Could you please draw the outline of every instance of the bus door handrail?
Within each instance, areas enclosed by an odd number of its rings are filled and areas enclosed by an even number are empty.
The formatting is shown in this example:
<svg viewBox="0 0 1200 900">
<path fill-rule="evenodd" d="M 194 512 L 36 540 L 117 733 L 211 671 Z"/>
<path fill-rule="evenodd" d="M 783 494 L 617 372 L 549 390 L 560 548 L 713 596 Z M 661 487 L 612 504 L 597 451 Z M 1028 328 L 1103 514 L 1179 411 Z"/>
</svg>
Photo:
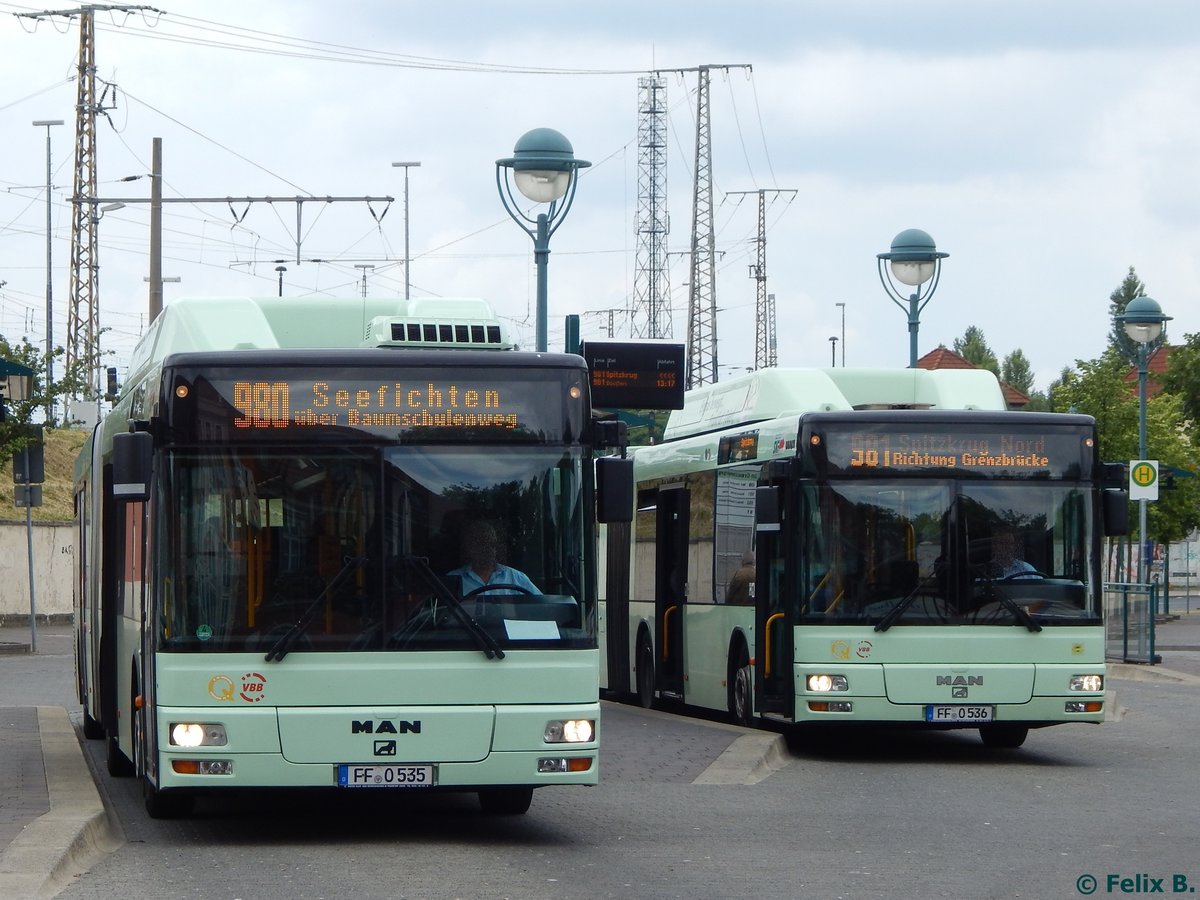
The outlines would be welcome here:
<svg viewBox="0 0 1200 900">
<path fill-rule="evenodd" d="M 663 661 L 669 659 L 669 634 L 668 623 L 671 615 L 678 610 L 678 603 L 665 609 L 663 615 L 663 623 L 662 627 L 663 641 Z"/>
</svg>

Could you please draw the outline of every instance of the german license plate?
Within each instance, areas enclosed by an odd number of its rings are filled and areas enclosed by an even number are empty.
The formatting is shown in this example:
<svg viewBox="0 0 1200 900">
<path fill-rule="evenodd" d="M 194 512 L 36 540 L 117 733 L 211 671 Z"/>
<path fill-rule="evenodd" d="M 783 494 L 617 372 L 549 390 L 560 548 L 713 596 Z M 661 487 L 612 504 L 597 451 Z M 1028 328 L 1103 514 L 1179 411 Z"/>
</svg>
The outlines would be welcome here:
<svg viewBox="0 0 1200 900">
<path fill-rule="evenodd" d="M 936 723 L 985 723 L 993 721 L 995 707 L 987 705 L 940 704 L 942 705 L 928 705 L 925 709 L 925 717 L 927 722 Z"/>
<path fill-rule="evenodd" d="M 430 787 L 435 784 L 434 766 L 425 764 L 415 765 L 365 765 L 343 764 L 338 766 L 338 786 L 350 788 L 415 788 Z"/>
</svg>

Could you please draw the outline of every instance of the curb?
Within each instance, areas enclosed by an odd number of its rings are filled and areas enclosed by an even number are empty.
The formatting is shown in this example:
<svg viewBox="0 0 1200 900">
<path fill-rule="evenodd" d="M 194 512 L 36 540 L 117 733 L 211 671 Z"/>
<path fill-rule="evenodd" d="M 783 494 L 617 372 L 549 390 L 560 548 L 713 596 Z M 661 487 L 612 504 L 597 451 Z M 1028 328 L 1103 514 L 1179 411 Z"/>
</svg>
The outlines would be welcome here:
<svg viewBox="0 0 1200 900">
<path fill-rule="evenodd" d="M 742 785 L 757 784 L 789 762 L 785 736 L 768 733 L 753 733 L 740 736 L 694 780 L 691 784 L 738 784 Z"/>
<path fill-rule="evenodd" d="M 1108 662 L 1107 667 L 1109 677 L 1121 680 L 1178 684 L 1200 684 L 1200 676 L 1182 672 L 1156 665 L 1155 666 Z"/>
<path fill-rule="evenodd" d="M 74 877 L 86 871 L 95 859 L 115 848 L 118 843 L 73 727 L 64 708 L 39 706 L 37 712 L 50 810 L 28 825 L 0 855 L 0 879 L 8 896 L 33 897 L 54 897 Z"/>
</svg>

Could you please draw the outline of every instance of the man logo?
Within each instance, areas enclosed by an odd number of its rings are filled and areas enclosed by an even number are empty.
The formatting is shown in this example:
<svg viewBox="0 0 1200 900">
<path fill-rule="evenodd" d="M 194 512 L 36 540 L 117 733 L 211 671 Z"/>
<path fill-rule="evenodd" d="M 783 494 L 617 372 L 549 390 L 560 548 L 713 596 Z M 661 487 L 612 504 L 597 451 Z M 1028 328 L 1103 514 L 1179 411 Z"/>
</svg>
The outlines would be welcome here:
<svg viewBox="0 0 1200 900">
<path fill-rule="evenodd" d="M 374 756 L 397 756 L 397 742 L 394 740 L 376 740 L 374 743 Z"/>
<path fill-rule="evenodd" d="M 964 699 L 968 697 L 968 688 L 964 686 L 952 688 L 952 698 L 959 699 Z"/>
<path fill-rule="evenodd" d="M 422 726 L 421 720 L 401 720 L 397 723 L 384 719 L 377 723 L 372 720 L 359 721 L 354 719 L 351 724 L 351 734 L 363 733 L 368 734 L 420 734 Z"/>
</svg>

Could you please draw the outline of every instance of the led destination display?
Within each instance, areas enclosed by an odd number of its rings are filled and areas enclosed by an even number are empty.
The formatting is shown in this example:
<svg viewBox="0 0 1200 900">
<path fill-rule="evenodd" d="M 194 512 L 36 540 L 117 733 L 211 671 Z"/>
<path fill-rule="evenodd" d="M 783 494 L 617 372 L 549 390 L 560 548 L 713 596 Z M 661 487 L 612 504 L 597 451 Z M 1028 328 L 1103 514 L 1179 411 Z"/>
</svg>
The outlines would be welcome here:
<svg viewBox="0 0 1200 900">
<path fill-rule="evenodd" d="M 519 412 L 504 400 L 504 391 L 500 388 L 467 387 L 454 382 L 427 382 L 423 385 L 395 382 L 385 383 L 345 382 L 334 384 L 327 380 L 315 380 L 309 385 L 295 385 L 300 389 L 293 398 L 293 385 L 282 381 L 237 381 L 233 382 L 234 427 L 241 428 L 323 427 L 342 425 L 353 427 L 425 427 L 516 428 L 520 420 Z"/>
<path fill-rule="evenodd" d="M 586 393 L 582 381 L 584 372 L 552 369 L 516 374 L 507 369 L 465 370 L 430 369 L 397 373 L 384 370 L 334 367 L 301 376 L 291 370 L 180 372 L 170 399 L 172 424 L 182 436 L 191 430 L 209 440 L 216 437 L 266 439 L 306 433 L 359 431 L 414 440 L 460 439 L 473 435 L 501 441 L 556 440 L 580 432 Z M 558 393 L 567 403 L 553 400 Z"/>
<path fill-rule="evenodd" d="M 970 473 L 1006 475 L 1010 477 L 1077 477 L 1090 459 L 1090 438 L 1079 432 L 979 432 L 891 430 L 880 427 L 875 429 L 832 432 L 824 435 L 828 466 L 849 473 L 869 474 L 874 471 L 915 474 L 925 470 L 962 470 Z"/>
</svg>

